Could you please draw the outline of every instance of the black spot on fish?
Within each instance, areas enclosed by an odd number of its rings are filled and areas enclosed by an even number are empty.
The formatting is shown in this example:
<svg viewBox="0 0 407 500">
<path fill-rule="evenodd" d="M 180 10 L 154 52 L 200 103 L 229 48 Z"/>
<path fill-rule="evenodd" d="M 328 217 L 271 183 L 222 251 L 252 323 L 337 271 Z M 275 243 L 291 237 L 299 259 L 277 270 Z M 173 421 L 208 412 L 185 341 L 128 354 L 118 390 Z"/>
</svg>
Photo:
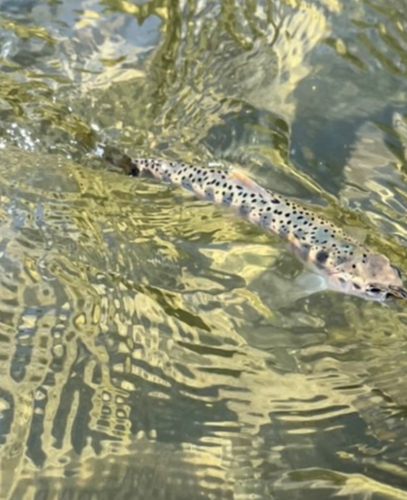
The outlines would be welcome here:
<svg viewBox="0 0 407 500">
<path fill-rule="evenodd" d="M 329 257 L 329 253 L 324 250 L 321 250 L 317 252 L 316 257 L 317 264 L 321 265 L 325 264 Z"/>
</svg>

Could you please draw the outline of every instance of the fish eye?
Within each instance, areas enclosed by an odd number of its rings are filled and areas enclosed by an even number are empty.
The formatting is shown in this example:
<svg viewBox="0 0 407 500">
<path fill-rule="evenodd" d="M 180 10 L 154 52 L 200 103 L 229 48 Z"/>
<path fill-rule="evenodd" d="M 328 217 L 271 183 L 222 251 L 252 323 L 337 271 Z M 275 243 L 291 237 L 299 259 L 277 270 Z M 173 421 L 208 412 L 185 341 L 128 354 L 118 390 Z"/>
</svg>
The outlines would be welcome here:
<svg viewBox="0 0 407 500">
<path fill-rule="evenodd" d="M 368 285 L 366 288 L 366 292 L 370 293 L 376 295 L 374 294 L 379 294 L 383 292 L 383 290 L 375 285 Z"/>
<path fill-rule="evenodd" d="M 400 269 L 396 266 L 395 265 L 391 265 L 391 267 L 395 270 L 397 274 L 400 279 L 402 278 L 402 274 Z"/>
</svg>

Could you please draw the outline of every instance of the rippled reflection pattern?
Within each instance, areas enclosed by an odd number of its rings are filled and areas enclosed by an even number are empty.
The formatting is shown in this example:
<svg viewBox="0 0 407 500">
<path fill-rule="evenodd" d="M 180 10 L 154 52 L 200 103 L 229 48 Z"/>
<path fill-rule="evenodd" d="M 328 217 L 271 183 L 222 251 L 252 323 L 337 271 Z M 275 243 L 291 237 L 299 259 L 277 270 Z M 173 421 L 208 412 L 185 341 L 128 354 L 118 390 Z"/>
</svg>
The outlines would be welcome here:
<svg viewBox="0 0 407 500">
<path fill-rule="evenodd" d="M 313 281 L 279 241 L 225 212 L 168 187 L 128 178 L 110 170 L 91 151 L 101 139 L 130 152 L 207 163 L 237 164 L 261 183 L 302 200 L 404 266 L 407 198 L 406 177 L 407 118 L 406 97 L 406 7 L 400 2 L 323 0 L 306 2 L 224 0 L 191 2 L 156 0 L 145 2 L 82 0 L 51 2 L 4 0 L 0 5 L 0 418 L 0 499 L 248 499 L 324 500 L 333 496 L 356 499 L 406 498 L 406 314 L 403 306 L 373 304 L 333 293 L 313 294 Z"/>
</svg>

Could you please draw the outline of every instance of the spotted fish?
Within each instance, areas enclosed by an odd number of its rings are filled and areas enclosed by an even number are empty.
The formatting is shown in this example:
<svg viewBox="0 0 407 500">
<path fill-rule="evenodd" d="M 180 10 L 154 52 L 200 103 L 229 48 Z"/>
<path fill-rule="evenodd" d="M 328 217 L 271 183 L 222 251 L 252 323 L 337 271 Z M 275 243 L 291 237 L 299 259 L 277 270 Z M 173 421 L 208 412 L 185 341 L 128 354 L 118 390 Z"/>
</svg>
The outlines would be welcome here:
<svg viewBox="0 0 407 500">
<path fill-rule="evenodd" d="M 130 158 L 122 156 L 121 161 L 116 163 L 130 176 L 148 176 L 164 182 L 180 186 L 201 198 L 212 201 L 216 204 L 230 207 L 254 224 L 285 239 L 297 257 L 304 262 L 314 271 L 324 277 L 328 289 L 354 295 L 371 300 L 383 301 L 391 297 L 407 299 L 407 291 L 403 284 L 400 270 L 395 266 L 382 254 L 375 253 L 339 228 L 288 198 L 263 188 L 242 173 L 233 170 L 229 171 L 195 166 L 155 159 Z"/>
</svg>

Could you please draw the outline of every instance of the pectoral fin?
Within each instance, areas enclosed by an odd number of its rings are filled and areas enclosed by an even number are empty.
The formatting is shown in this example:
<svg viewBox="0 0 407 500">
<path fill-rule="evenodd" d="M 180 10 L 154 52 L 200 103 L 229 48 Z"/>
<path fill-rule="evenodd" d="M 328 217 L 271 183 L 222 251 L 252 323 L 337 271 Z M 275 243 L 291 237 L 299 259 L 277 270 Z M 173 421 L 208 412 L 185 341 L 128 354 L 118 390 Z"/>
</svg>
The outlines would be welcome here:
<svg viewBox="0 0 407 500">
<path fill-rule="evenodd" d="M 301 296 L 297 298 L 300 298 L 327 290 L 328 288 L 326 281 L 323 277 L 315 273 L 308 271 L 302 271 L 294 280 L 294 284 L 298 291 L 297 293 Z"/>
<path fill-rule="evenodd" d="M 308 271 L 303 271 L 293 280 L 274 276 L 272 282 L 269 286 L 270 288 L 270 299 L 269 299 L 271 307 L 277 310 L 282 307 L 286 307 L 295 304 L 296 301 L 306 298 L 316 293 L 324 291 L 328 289 L 327 285 L 323 277 Z"/>
</svg>

